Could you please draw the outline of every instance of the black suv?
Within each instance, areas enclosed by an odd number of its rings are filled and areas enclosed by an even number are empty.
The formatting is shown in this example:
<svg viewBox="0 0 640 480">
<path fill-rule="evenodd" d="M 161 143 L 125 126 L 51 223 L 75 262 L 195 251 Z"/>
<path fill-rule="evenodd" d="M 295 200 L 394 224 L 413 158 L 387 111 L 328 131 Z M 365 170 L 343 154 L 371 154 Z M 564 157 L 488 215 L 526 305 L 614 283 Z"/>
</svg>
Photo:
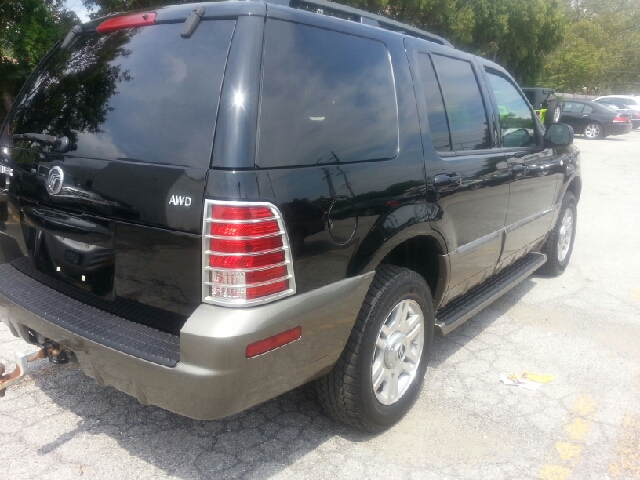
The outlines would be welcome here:
<svg viewBox="0 0 640 480">
<path fill-rule="evenodd" d="M 33 355 L 18 358 L 18 366 L 43 355 L 58 361 L 77 360 L 87 375 L 151 404 L 200 420 L 228 416 L 315 379 L 322 403 L 335 418 L 368 431 L 382 430 L 401 418 L 418 394 L 436 334 L 448 333 L 536 269 L 558 275 L 571 258 L 580 189 L 579 158 L 570 127 L 555 124 L 545 131 L 511 76 L 497 64 L 457 50 L 441 38 L 382 17 L 320 0 L 296 0 L 287 5 L 254 1 L 181 5 L 96 20 L 75 28 L 46 57 L 20 93 L 1 135 L 7 213 L 0 241 L 0 303 L 7 308 L 10 331 L 35 345 Z M 19 379 L 25 368 L 4 376 L 1 388 Z"/>
</svg>

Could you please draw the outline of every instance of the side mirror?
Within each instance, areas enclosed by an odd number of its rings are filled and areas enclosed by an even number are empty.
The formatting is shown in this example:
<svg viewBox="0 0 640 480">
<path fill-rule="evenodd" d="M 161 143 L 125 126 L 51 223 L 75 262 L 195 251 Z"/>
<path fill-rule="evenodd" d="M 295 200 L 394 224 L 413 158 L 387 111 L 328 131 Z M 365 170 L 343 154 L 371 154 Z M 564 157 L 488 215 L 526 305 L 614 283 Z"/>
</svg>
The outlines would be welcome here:
<svg viewBox="0 0 640 480">
<path fill-rule="evenodd" d="M 568 125 L 556 123 L 548 126 L 544 136 L 545 142 L 545 147 L 549 148 L 567 146 L 573 144 L 574 134 L 573 128 Z"/>
</svg>

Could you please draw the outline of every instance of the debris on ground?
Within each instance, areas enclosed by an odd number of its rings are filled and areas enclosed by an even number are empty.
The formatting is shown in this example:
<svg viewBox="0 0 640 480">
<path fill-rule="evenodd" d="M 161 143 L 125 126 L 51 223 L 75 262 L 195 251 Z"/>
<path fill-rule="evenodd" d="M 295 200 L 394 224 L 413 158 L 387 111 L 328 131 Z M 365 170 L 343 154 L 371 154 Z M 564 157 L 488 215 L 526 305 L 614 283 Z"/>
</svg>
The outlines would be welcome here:
<svg viewBox="0 0 640 480">
<path fill-rule="evenodd" d="M 529 372 L 525 372 L 520 375 L 512 373 L 508 374 L 504 373 L 500 375 L 500 380 L 503 384 L 511 386 L 519 386 L 534 391 L 538 390 L 543 384 L 547 384 L 553 380 L 553 376 L 549 375 L 541 375 Z"/>
</svg>

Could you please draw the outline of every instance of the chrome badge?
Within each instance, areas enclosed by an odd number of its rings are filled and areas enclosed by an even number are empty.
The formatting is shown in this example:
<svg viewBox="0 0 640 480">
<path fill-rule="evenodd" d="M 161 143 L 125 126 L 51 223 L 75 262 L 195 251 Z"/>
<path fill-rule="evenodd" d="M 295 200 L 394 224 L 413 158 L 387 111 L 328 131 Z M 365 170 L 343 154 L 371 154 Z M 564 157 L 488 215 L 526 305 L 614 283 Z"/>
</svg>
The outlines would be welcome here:
<svg viewBox="0 0 640 480">
<path fill-rule="evenodd" d="M 59 194 L 62 189 L 64 181 L 64 172 L 60 167 L 56 166 L 51 168 L 49 172 L 46 184 L 47 191 L 52 195 Z"/>
</svg>

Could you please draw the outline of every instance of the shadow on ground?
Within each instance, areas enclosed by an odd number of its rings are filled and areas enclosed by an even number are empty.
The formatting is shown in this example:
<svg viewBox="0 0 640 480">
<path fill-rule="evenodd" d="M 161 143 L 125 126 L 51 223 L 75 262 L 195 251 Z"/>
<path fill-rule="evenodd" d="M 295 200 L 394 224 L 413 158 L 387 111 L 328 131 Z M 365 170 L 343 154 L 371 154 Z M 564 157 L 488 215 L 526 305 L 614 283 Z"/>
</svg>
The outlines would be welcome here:
<svg viewBox="0 0 640 480">
<path fill-rule="evenodd" d="M 40 455 L 58 452 L 66 456 L 87 444 L 86 435 L 107 435 L 130 454 L 170 475 L 185 479 L 198 478 L 267 478 L 283 470 L 336 435 L 354 442 L 366 441 L 372 437 L 351 430 L 326 417 L 316 400 L 314 390 L 309 386 L 304 386 L 249 410 L 223 420 L 213 421 L 195 421 L 152 406 L 143 406 L 135 399 L 108 387 L 101 387 L 77 368 L 67 366 L 55 373 L 41 374 L 44 368 L 33 376 L 37 385 L 55 404 L 79 417 L 76 428 L 61 435 L 37 449 Z M 535 285 L 531 280 L 525 280 L 479 315 L 464 324 L 444 338 L 436 337 L 430 369 L 437 368 L 459 349 L 471 341 L 501 316 Z"/>
</svg>

